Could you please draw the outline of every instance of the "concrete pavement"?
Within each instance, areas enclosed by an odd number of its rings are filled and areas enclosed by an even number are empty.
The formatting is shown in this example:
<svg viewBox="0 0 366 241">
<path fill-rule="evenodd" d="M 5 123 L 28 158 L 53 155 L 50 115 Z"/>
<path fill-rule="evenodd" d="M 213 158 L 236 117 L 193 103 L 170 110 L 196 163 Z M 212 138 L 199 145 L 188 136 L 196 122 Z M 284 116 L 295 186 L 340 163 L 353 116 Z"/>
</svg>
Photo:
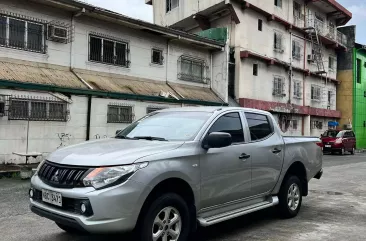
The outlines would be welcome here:
<svg viewBox="0 0 366 241">
<path fill-rule="evenodd" d="M 195 237 L 196 241 L 225 241 L 270 240 L 286 241 L 299 240 L 320 240 L 324 241 L 345 240 L 350 241 L 365 240 L 366 228 L 366 180 L 365 176 L 366 170 L 366 154 L 358 154 L 354 156 L 324 156 L 324 174 L 321 180 L 314 179 L 310 183 L 310 188 L 309 196 L 303 199 L 303 206 L 297 218 L 286 220 L 279 219 L 274 209 L 265 210 L 222 223 L 208 228 L 201 228 Z M 0 179 L 0 186 L 0 240 L 9 241 L 45 241 L 51 240 L 56 241 L 117 240 L 133 241 L 127 236 L 118 235 L 112 236 L 72 236 L 63 232 L 53 222 L 35 215 L 29 211 L 27 193 L 30 182 L 12 179 Z"/>
</svg>

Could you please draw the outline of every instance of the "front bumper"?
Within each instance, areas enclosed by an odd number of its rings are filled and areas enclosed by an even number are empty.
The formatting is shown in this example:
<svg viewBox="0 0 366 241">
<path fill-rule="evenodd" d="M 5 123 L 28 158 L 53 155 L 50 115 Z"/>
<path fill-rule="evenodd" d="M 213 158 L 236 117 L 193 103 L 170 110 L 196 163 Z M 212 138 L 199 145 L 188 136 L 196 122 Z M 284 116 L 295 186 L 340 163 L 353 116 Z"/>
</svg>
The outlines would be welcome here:
<svg viewBox="0 0 366 241">
<path fill-rule="evenodd" d="M 43 189 L 61 193 L 63 198 L 74 199 L 87 199 L 90 203 L 92 210 L 92 216 L 87 216 L 68 210 L 63 210 L 58 207 L 30 198 L 30 208 L 32 212 L 64 225 L 68 226 L 92 233 L 96 233 L 127 232 L 133 230 L 136 224 L 139 213 L 142 207 L 144 198 L 142 196 L 143 192 L 146 192 L 146 188 L 139 183 L 129 180 L 123 184 L 116 186 L 100 190 L 96 190 L 90 187 L 66 189 L 52 187 L 42 182 L 38 176 L 33 176 L 31 183 L 32 188 L 40 191 Z"/>
</svg>

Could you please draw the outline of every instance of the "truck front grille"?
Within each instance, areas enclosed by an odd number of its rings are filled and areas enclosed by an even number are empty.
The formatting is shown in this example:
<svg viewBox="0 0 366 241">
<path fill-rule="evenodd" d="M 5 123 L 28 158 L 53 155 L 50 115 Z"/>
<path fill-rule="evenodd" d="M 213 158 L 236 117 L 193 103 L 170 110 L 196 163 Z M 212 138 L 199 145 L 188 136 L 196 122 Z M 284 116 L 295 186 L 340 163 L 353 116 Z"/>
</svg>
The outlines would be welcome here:
<svg viewBox="0 0 366 241">
<path fill-rule="evenodd" d="M 46 161 L 41 167 L 38 172 L 39 177 L 42 181 L 51 186 L 62 188 L 68 188 L 79 187 L 83 186 L 82 181 L 85 175 L 87 175 L 89 168 L 72 166 L 61 165 L 53 163 Z"/>
</svg>

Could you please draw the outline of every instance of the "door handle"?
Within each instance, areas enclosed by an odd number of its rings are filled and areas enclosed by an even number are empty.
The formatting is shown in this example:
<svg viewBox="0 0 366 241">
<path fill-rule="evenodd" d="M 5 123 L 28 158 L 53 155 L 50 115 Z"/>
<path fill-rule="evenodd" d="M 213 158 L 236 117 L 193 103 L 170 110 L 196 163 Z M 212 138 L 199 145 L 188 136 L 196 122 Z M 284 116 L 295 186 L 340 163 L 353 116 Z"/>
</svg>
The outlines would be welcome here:
<svg viewBox="0 0 366 241">
<path fill-rule="evenodd" d="M 243 153 L 239 156 L 239 160 L 240 158 L 241 160 L 250 158 L 250 155 L 245 154 L 247 153 Z"/>
<path fill-rule="evenodd" d="M 276 148 L 275 148 L 275 149 L 271 151 L 275 154 L 281 153 L 280 152 L 283 150 Z"/>
</svg>

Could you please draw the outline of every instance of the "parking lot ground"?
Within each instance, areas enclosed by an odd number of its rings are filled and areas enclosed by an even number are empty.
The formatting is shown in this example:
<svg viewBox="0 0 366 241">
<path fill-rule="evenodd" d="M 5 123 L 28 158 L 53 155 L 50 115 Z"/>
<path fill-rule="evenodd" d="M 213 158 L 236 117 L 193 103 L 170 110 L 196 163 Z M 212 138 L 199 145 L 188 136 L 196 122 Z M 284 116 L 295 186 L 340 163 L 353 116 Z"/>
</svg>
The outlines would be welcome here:
<svg viewBox="0 0 366 241">
<path fill-rule="evenodd" d="M 320 240 L 324 241 L 345 240 L 350 241 L 365 240 L 366 228 L 366 154 L 359 154 L 355 155 L 336 156 L 324 155 L 324 176 L 319 180 L 311 180 L 309 188 L 309 196 L 304 198 L 302 208 L 297 218 L 285 220 L 278 218 L 275 208 L 254 213 L 206 228 L 200 228 L 194 238 L 197 241 L 232 241 L 265 240 L 287 241 L 298 240 Z M 23 181 L 15 179 L 0 179 L 0 240 L 9 241 L 58 241 L 115 240 L 132 241 L 129 235 L 95 236 L 74 236 L 67 234 L 61 230 L 52 222 L 30 212 L 28 205 L 28 195 L 29 181 Z"/>
</svg>

